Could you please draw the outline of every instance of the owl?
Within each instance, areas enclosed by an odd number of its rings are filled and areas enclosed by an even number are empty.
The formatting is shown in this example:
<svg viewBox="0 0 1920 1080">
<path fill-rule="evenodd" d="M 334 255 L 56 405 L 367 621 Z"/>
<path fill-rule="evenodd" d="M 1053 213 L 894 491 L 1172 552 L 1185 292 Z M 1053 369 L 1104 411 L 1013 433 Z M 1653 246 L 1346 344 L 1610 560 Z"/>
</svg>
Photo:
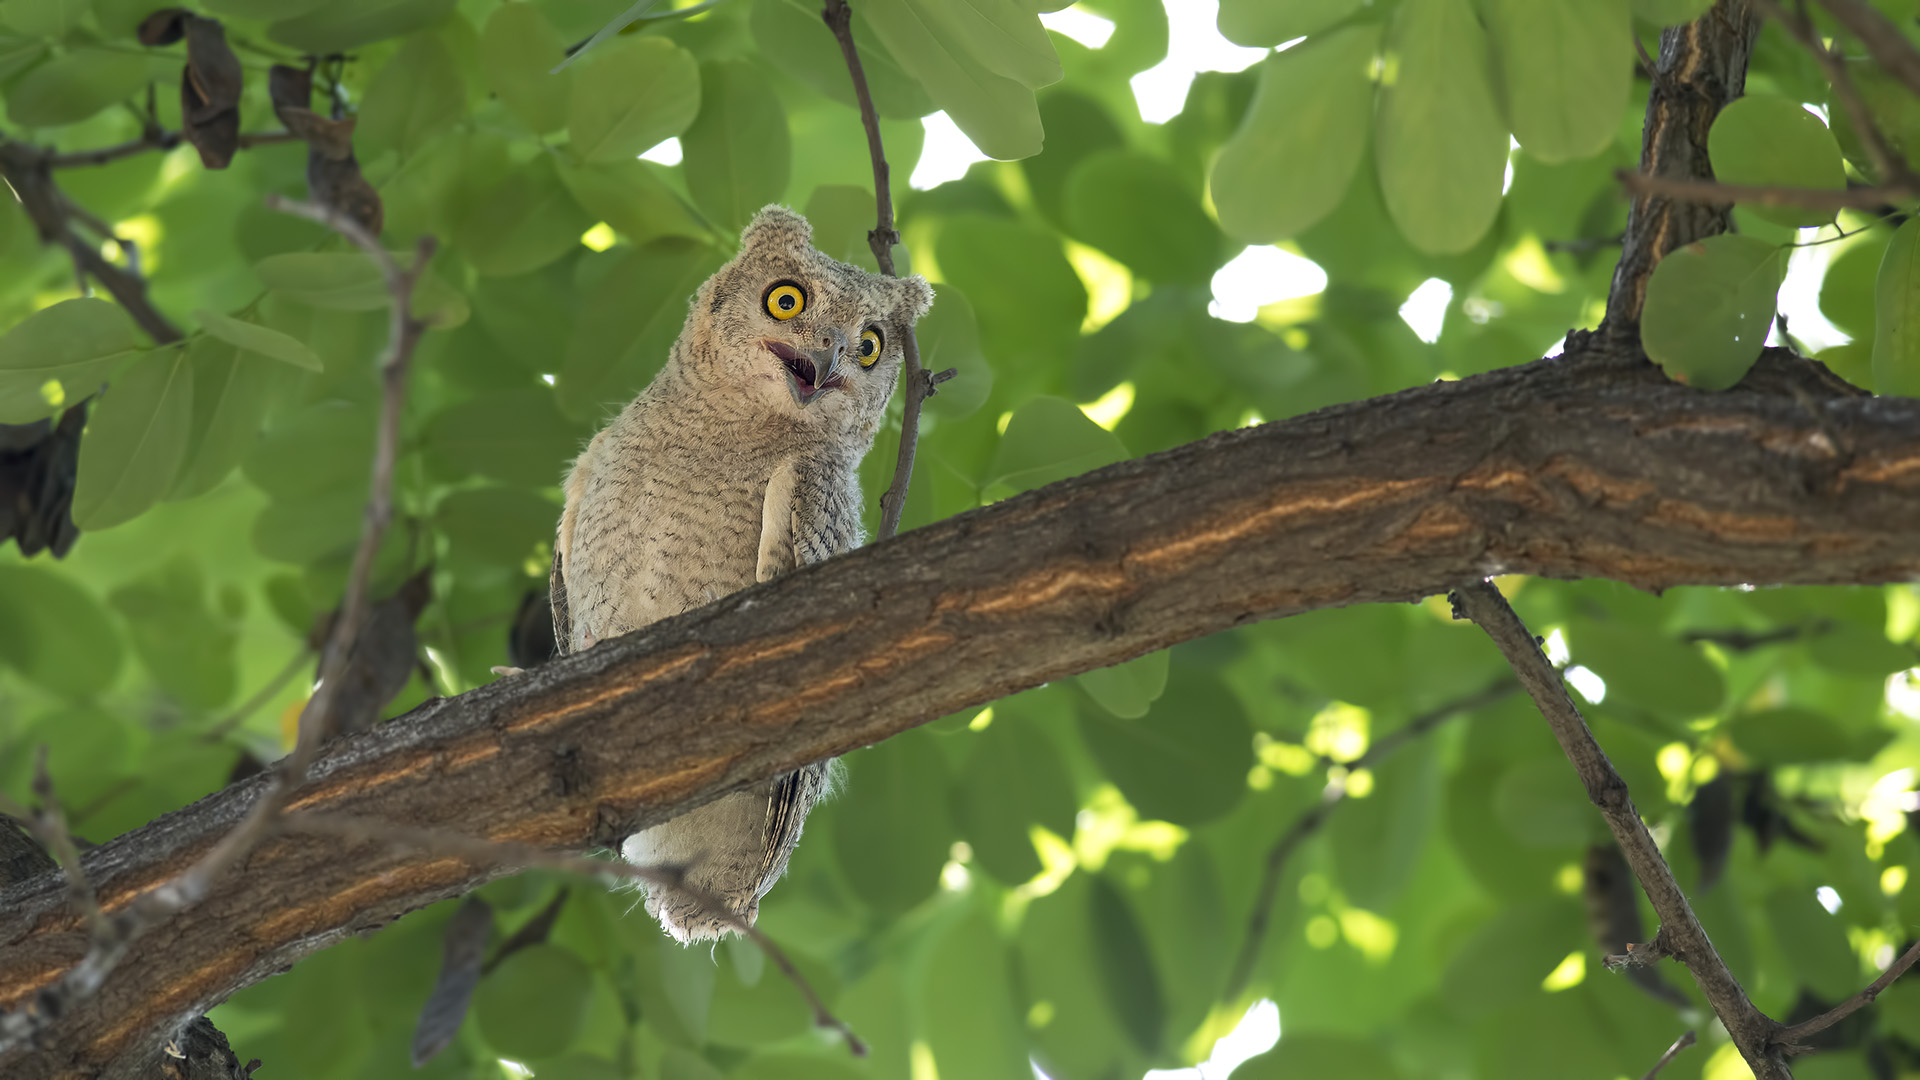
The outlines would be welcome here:
<svg viewBox="0 0 1920 1080">
<path fill-rule="evenodd" d="M 570 470 L 550 583 L 556 642 L 571 653 L 857 546 L 862 539 L 858 466 L 874 440 L 903 364 L 903 339 L 934 298 L 923 277 L 887 278 L 835 260 L 812 248 L 809 223 L 791 210 L 769 205 L 742 232 L 740 253 L 700 286 L 665 365 L 645 390 L 594 437 Z M 732 794 L 625 839 L 621 854 L 634 864 L 683 866 L 687 884 L 727 906 L 720 912 L 688 892 L 651 884 L 646 908 L 681 943 L 720 937 L 735 919 L 753 922 L 760 898 L 784 872 L 807 813 L 828 787 L 829 764 L 821 762 Z"/>
</svg>

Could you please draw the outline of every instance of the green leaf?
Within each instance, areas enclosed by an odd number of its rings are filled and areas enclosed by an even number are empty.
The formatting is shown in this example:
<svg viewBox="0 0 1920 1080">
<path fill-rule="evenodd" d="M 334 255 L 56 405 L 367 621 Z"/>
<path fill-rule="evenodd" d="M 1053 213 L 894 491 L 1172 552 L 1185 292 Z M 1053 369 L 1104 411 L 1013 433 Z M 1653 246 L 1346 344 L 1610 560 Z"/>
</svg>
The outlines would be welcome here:
<svg viewBox="0 0 1920 1080">
<path fill-rule="evenodd" d="M 944 41 L 962 46 L 988 71 L 1036 89 L 1061 80 L 1061 64 L 1038 14 L 1013 0 L 951 0 L 945 3 L 921 6 Z"/>
<path fill-rule="evenodd" d="M 1128 719 L 1137 719 L 1146 715 L 1152 703 L 1165 689 L 1170 654 L 1164 649 L 1112 667 L 1096 669 L 1076 676 L 1076 680 L 1093 700 L 1115 716 Z"/>
<path fill-rule="evenodd" d="M 1025 158 L 1040 152 L 1043 135 L 1031 87 L 984 67 L 968 50 L 947 38 L 937 0 L 871 0 L 861 7 L 861 15 L 902 68 L 916 75 L 932 99 L 985 155 L 1003 160 Z"/>
<path fill-rule="evenodd" d="M 1893 234 L 1892 230 L 1875 228 L 1866 235 L 1846 245 L 1829 263 L 1820 284 L 1819 305 L 1821 314 L 1858 344 L 1870 345 L 1875 333 L 1876 311 L 1875 285 L 1877 276 Z"/>
<path fill-rule="evenodd" d="M 1074 404 L 1055 397 L 1037 397 L 1014 412 L 988 470 L 989 479 L 983 486 L 991 498 L 1000 498 L 1080 474 L 1130 457 L 1118 437 L 1091 421 Z"/>
<path fill-rule="evenodd" d="M 1843 59 L 1856 91 L 1892 152 L 1901 160 L 1912 161 L 1920 147 L 1920 101 L 1903 81 L 1889 74 L 1870 58 L 1857 56 Z M 1888 183 L 1890 178 L 1882 175 L 1855 128 L 1849 111 L 1836 99 L 1828 103 L 1833 134 L 1845 155 L 1863 175 L 1877 183 Z M 0 60 L 1 71 L 5 60 Z"/>
<path fill-rule="evenodd" d="M 854 894 L 867 906 L 887 916 L 904 913 L 935 893 L 954 835 L 946 805 L 949 782 L 945 761 L 931 734 L 908 732 L 845 758 L 852 774 L 846 794 L 835 807 L 831 834 L 838 865 Z"/>
<path fill-rule="evenodd" d="M 750 15 L 750 28 L 762 59 L 842 105 L 858 107 L 848 72 L 836 41 L 816 6 L 799 0 L 756 0 Z M 878 116 L 889 119 L 918 119 L 936 108 L 918 81 L 902 67 L 856 18 L 853 27 L 856 47 Z"/>
<path fill-rule="evenodd" d="M 1668 26 L 1691 21 L 1706 13 L 1712 6 L 1714 0 L 1632 0 L 1632 10 L 1637 17 L 1657 26 Z"/>
<path fill-rule="evenodd" d="M 1575 848 L 1588 839 L 1598 819 L 1579 781 L 1562 756 L 1540 756 L 1517 763 L 1503 774 L 1493 793 L 1494 814 L 1509 835 L 1526 846 L 1540 848 Z"/>
<path fill-rule="evenodd" d="M 383 39 L 397 37 L 440 21 L 455 8 L 458 0 L 335 0 L 290 17 L 284 17 L 268 26 L 268 38 L 301 52 L 320 55 L 346 52 Z M 296 0 L 296 7 L 305 5 L 306 0 Z"/>
<path fill-rule="evenodd" d="M 1372 118 L 1374 93 L 1370 71 L 1381 38 L 1378 26 L 1364 25 L 1345 28 L 1269 57 L 1261 66 L 1259 87 L 1239 128 L 1222 148 L 1209 181 L 1222 228 L 1247 243 L 1269 243 L 1295 235 L 1326 216 L 1348 191 L 1364 151 Z"/>
<path fill-rule="evenodd" d="M 81 47 L 51 59 L 27 72 L 6 93 L 8 117 L 16 124 L 26 127 L 49 127 L 80 122 L 117 103 L 129 100 L 162 74 L 160 64 L 148 56 L 97 47 Z"/>
<path fill-rule="evenodd" d="M 1486 39 L 1468 0 L 1404 0 L 1391 24 L 1385 50 L 1399 59 L 1396 80 L 1383 88 L 1379 107 L 1376 149 L 1381 188 L 1392 219 L 1415 248 L 1433 254 L 1459 253 L 1473 247 L 1493 222 L 1499 208 L 1509 144 L 1506 127 L 1495 104 Z"/>
<path fill-rule="evenodd" d="M 671 41 L 658 36 L 637 36 L 608 45 L 575 73 L 568 106 L 569 151 L 576 162 L 606 162 L 630 160 L 667 138 L 683 134 L 703 110 L 703 94 L 709 93 L 693 55 Z"/>
<path fill-rule="evenodd" d="M 791 980 L 770 971 L 749 984 L 740 977 L 739 964 L 723 962 L 718 965 L 707 1035 L 709 1042 L 729 1046 L 756 1046 L 804 1036 L 812 1026 L 812 1010 Z M 829 1004 L 837 993 L 837 985 L 830 969 L 802 953 L 789 954 L 812 988 Z M 729 952 L 763 958 L 757 945 L 735 938 L 726 944 Z"/>
<path fill-rule="evenodd" d="M 1869 732 L 1850 732 L 1832 717 L 1819 711 L 1798 706 L 1781 706 L 1740 713 L 1730 722 L 1727 729 L 1735 744 L 1745 754 L 1765 766 L 1788 765 L 1867 759 L 1885 741 Z"/>
<path fill-rule="evenodd" d="M 1064 839 L 1072 836 L 1077 808 L 1065 763 L 1052 740 L 1024 717 L 1000 714 L 984 731 L 968 739 L 973 748 L 955 789 L 955 819 L 978 864 L 1008 886 L 1017 886 L 1035 877 L 1043 868 L 1031 841 L 1029 826 L 1041 825 Z"/>
<path fill-rule="evenodd" d="M 1724 233 L 1687 245 L 1665 256 L 1649 280 L 1642 317 L 1642 343 L 1649 356 L 1675 380 L 1706 389 L 1726 389 L 1739 381 L 1757 360 L 1773 322 L 1776 295 L 1782 279 L 1784 259 L 1780 248 L 1747 236 Z"/>
<path fill-rule="evenodd" d="M 573 73 L 552 70 L 565 59 L 565 44 L 537 5 L 518 3 L 502 5 L 488 19 L 478 43 L 480 61 L 488 83 L 506 107 L 536 133 L 544 134 L 558 130 L 568 124 Z"/>
<path fill-rule="evenodd" d="M 582 449 L 583 434 L 561 416 L 550 390 L 541 387 L 482 394 L 444 410 L 429 423 L 424 439 L 428 464 L 448 477 L 459 477 L 472 473 L 507 482 L 536 486 L 555 485 L 562 481 L 567 463 Z"/>
<path fill-rule="evenodd" d="M 559 403 L 566 414 L 583 420 L 597 420 L 642 390 L 664 363 L 687 318 L 687 299 L 724 261 L 713 248 L 680 238 L 661 239 L 625 253 L 587 296 L 556 380 Z"/>
<path fill-rule="evenodd" d="M 919 990 L 920 1020 L 917 1029 L 933 1052 L 942 1078 L 1007 1078 L 1031 1076 L 1024 1035 L 1011 1006 L 1013 992 L 1006 947 L 992 921 L 983 913 L 970 910 L 947 926 L 925 958 Z"/>
<path fill-rule="evenodd" d="M 168 492 L 183 462 L 193 419 L 193 371 L 184 348 L 170 347 L 153 351 L 136 360 L 103 395 L 92 414 L 81 447 L 72 518 L 83 531 L 99 531 L 136 518 Z"/>
<path fill-rule="evenodd" d="M 1859 988 L 1859 964 L 1849 943 L 1845 920 L 1822 909 L 1811 886 L 1778 890 L 1765 901 L 1765 913 L 1772 925 L 1775 941 L 1801 985 L 1825 1000 L 1839 1001 L 1849 997 Z"/>
<path fill-rule="evenodd" d="M 279 417 L 264 437 L 245 458 L 243 468 L 248 481 L 279 500 L 295 501 L 343 488 L 351 488 L 357 498 L 362 498 L 370 479 L 377 411 L 342 401 L 325 401 Z"/>
<path fill-rule="evenodd" d="M 1218 28 L 1221 35 L 1237 45 L 1253 47 L 1271 47 L 1292 39 L 1314 34 L 1333 26 L 1362 7 L 1367 0 L 1221 0 L 1218 17 Z"/>
<path fill-rule="evenodd" d="M 707 227 L 701 222 L 686 201 L 659 176 L 662 167 L 646 161 L 632 160 L 579 166 L 557 161 L 560 179 L 576 201 L 589 216 L 606 223 L 635 245 L 663 236 L 677 236 L 704 239 L 711 235 Z"/>
<path fill-rule="evenodd" d="M 1087 290 L 1065 256 L 1060 237 L 1050 230 L 983 214 L 954 214 L 943 221 L 936 252 L 944 277 L 965 291 L 979 318 L 984 339 L 1000 364 L 1007 363 L 1006 352 L 1050 357 L 1077 345 L 1088 304 Z"/>
<path fill-rule="evenodd" d="M 1063 1077 L 1136 1075 L 1145 1071 L 1131 1036 L 1116 1011 L 1117 988 L 1108 988 L 1091 912 L 1095 876 L 1077 871 L 1057 891 L 1033 901 L 1021 921 L 1017 942 L 1020 968 L 1030 1000 L 1047 1002 L 1046 1023 L 1030 1033 L 1034 1058 L 1048 1076 Z"/>
<path fill-rule="evenodd" d="M 188 348 L 188 359 L 193 371 L 193 411 L 191 431 L 182 465 L 167 499 L 187 499 L 210 491 L 227 477 L 254 445 L 274 393 L 292 377 L 284 366 L 263 363 L 226 341 L 210 336 L 197 340 Z"/>
<path fill-rule="evenodd" d="M 125 657 L 122 642 L 100 604 L 64 573 L 34 566 L 0 565 L 0 659 L 28 680 L 65 697 L 77 699 L 93 697 L 110 689 Z"/>
<path fill-rule="evenodd" d="M 207 604 L 206 581 L 199 564 L 184 556 L 178 556 L 155 573 L 119 588 L 110 595 L 110 602 L 128 622 L 135 651 L 158 686 L 186 705 L 203 709 L 217 708 L 232 698 L 238 681 L 236 649 L 238 634 L 234 625 L 211 610 Z"/>
<path fill-rule="evenodd" d="M 241 320 L 207 309 L 200 309 L 193 314 L 208 335 L 233 345 L 246 352 L 316 372 L 324 370 L 320 358 L 310 347 L 288 335 L 260 324 Z"/>
<path fill-rule="evenodd" d="M 1357 1039 L 1320 1034 L 1287 1035 L 1273 1049 L 1243 1061 L 1230 1075 L 1230 1080 L 1290 1080 L 1294 1078 L 1339 1076 L 1344 1080 L 1400 1080 L 1403 1075 L 1390 1057 L 1375 1044 Z"/>
<path fill-rule="evenodd" d="M 466 88 L 454 57 L 436 33 L 424 32 L 412 35 L 395 55 L 376 73 L 367 88 L 354 131 L 355 149 L 370 158 L 385 149 L 397 150 L 402 158 L 412 157 L 430 138 L 450 128 L 466 115 Z"/>
<path fill-rule="evenodd" d="M 1607 684 L 1606 702 L 1610 707 L 1623 703 L 1672 720 L 1688 721 L 1716 714 L 1726 694 L 1724 677 L 1696 646 L 1619 623 L 1579 620 L 1567 629 L 1572 662 L 1594 670 Z"/>
<path fill-rule="evenodd" d="M 518 568 L 543 540 L 552 540 L 561 509 L 547 498 L 521 488 L 483 487 L 456 491 L 441 501 L 434 513 L 434 525 L 448 537 L 454 557 Z"/>
<path fill-rule="evenodd" d="M 1251 723 L 1241 702 L 1213 675 L 1178 666 L 1170 675 L 1167 689 L 1142 720 L 1116 720 L 1084 707 L 1079 710 L 1080 730 L 1094 758 L 1143 818 L 1169 821 L 1191 828 L 1226 814 L 1245 797 L 1247 775 L 1253 764 Z"/>
<path fill-rule="evenodd" d="M 1352 904 L 1371 911 L 1386 911 L 1397 899 L 1416 868 L 1438 820 L 1441 770 L 1431 742 L 1424 740 L 1397 751 L 1372 768 L 1374 788 L 1366 798 L 1349 799 L 1332 818 L 1328 826 L 1335 865 L 1342 890 Z M 1562 761 L 1561 772 L 1571 775 Z"/>
<path fill-rule="evenodd" d="M 122 308 L 100 299 L 82 298 L 62 301 L 33 313 L 0 336 L 0 423 L 16 424 L 36 421 L 55 411 L 42 389 L 48 381 L 58 381 L 69 404 L 94 392 L 115 365 L 141 351 L 134 324 Z"/>
<path fill-rule="evenodd" d="M 1631 23 L 1627 0 L 1495 0 L 1490 20 L 1504 76 L 1504 89 L 1514 136 L 1532 157 L 1549 164 L 1589 157 L 1613 142 L 1628 97 L 1633 69 Z"/>
<path fill-rule="evenodd" d="M 1090 155 L 1075 168 L 1066 183 L 1066 213 L 1068 228 L 1077 238 L 1103 250 L 1154 283 L 1205 285 L 1224 260 L 1224 239 L 1208 215 L 1170 167 L 1153 158 L 1124 150 L 1109 150 Z"/>
<path fill-rule="evenodd" d="M 1872 366 L 1875 388 L 1879 393 L 1920 397 L 1920 219 L 1909 219 L 1894 233 L 1881 260 L 1875 287 L 1875 332 L 1873 342 Z M 4 348 L 5 339 L 0 339 L 0 348 Z"/>
<path fill-rule="evenodd" d="M 473 997 L 473 1012 L 481 1033 L 493 1049 L 514 1059 L 536 1059 L 554 1056 L 571 1046 L 581 1026 L 592 989 L 591 971 L 573 953 L 550 944 L 536 944 L 514 951 L 480 983 Z"/>
<path fill-rule="evenodd" d="M 958 287 L 943 283 L 935 287 L 936 302 L 914 327 L 924 369 L 936 373 L 952 366 L 958 373 L 954 379 L 940 385 L 937 393 L 926 401 L 925 409 L 934 416 L 957 420 L 972 414 L 988 399 L 994 380 L 994 373 L 981 349 L 977 321 L 971 303 Z"/>
<path fill-rule="evenodd" d="M 791 168 L 791 146 L 786 114 L 771 84 L 753 65 L 738 61 L 718 61 L 699 66 L 700 112 L 683 138 L 683 171 L 695 202 L 717 225 L 737 232 L 763 206 L 778 200 L 786 190 Z"/>
<path fill-rule="evenodd" d="M 1845 187 L 1845 173 L 1838 144 L 1824 123 L 1792 99 L 1773 95 L 1749 95 L 1732 101 L 1717 114 L 1708 136 L 1708 147 L 1715 177 L 1725 183 L 1838 191 Z M 1785 226 L 1813 226 L 1833 221 L 1833 211 L 1752 204 L 1747 208 L 1763 219 Z"/>
<path fill-rule="evenodd" d="M 525 166 L 511 169 L 455 228 L 455 241 L 478 273 L 489 276 L 516 276 L 545 266 L 579 247 L 579 236 L 594 224 L 593 219 L 583 211 L 560 179 L 553 155 L 540 155 Z"/>
<path fill-rule="evenodd" d="M 1146 1054 L 1156 1054 L 1162 1047 L 1167 1016 L 1158 974 L 1137 917 L 1125 897 L 1103 875 L 1092 878 L 1089 894 L 1089 923 L 1096 946 L 1095 957 L 1102 982 L 1122 1027 L 1136 1047 Z"/>
<path fill-rule="evenodd" d="M 269 290 L 311 307 L 344 311 L 371 311 L 390 306 L 391 297 L 377 264 L 360 252 L 297 252 L 270 256 L 254 265 L 254 272 Z M 465 322 L 470 313 L 466 302 L 429 268 L 415 286 L 411 304 L 416 314 L 435 327 L 451 329 Z M 413 253 L 395 253 L 401 266 L 410 265 Z"/>
</svg>

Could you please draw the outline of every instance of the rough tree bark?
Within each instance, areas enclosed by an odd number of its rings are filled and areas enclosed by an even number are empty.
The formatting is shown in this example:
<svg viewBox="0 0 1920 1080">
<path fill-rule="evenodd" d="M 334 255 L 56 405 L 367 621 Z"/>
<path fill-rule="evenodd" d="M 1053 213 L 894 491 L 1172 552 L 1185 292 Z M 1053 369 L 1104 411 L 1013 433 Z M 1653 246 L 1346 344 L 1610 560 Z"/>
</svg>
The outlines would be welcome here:
<svg viewBox="0 0 1920 1080">
<path fill-rule="evenodd" d="M 1867 398 L 1808 361 L 1771 353 L 1738 389 L 1714 394 L 1672 384 L 1641 360 L 1576 334 L 1564 356 L 1241 430 L 1040 489 L 832 560 L 530 672 L 421 709 L 328 746 L 290 810 L 347 814 L 565 848 L 603 845 L 735 787 L 869 743 L 957 709 L 1247 622 L 1353 603 L 1412 601 L 1494 573 L 1610 578 L 1652 589 L 1688 584 L 1858 584 L 1920 577 L 1920 400 Z M 316 950 L 499 874 L 454 858 L 284 834 L 264 844 L 205 901 L 139 941 L 99 994 L 64 1017 L 46 1047 L 0 1060 L 4 1076 L 136 1075 L 169 1033 L 229 995 Z M 179 872 L 237 822 L 265 785 L 255 778 L 91 851 L 84 863 L 109 911 Z M 56 873 L 0 891 L 0 1008 L 21 1007 L 86 951 L 87 936 Z"/>
</svg>

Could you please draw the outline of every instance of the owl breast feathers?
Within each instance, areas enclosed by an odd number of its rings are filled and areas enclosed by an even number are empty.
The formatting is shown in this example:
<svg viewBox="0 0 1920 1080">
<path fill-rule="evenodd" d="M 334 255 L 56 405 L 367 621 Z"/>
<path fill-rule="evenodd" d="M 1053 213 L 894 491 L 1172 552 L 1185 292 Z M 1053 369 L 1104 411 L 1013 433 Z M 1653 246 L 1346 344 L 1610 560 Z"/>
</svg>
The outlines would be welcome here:
<svg viewBox="0 0 1920 1080">
<path fill-rule="evenodd" d="M 902 341 L 934 297 L 924 278 L 887 278 L 832 259 L 812 247 L 809 224 L 790 210 L 770 205 L 743 231 L 740 253 L 699 287 L 665 365 L 649 386 L 590 441 L 568 476 L 551 580 L 556 641 L 570 653 L 859 545 L 862 539 L 858 467 L 879 428 L 902 365 Z M 820 763 L 729 795 L 627 839 L 621 853 L 636 864 L 682 867 L 687 889 L 650 886 L 647 908 L 682 943 L 718 937 L 737 921 L 754 921 L 759 900 L 784 871 L 808 810 L 827 791 L 830 763 Z"/>
</svg>

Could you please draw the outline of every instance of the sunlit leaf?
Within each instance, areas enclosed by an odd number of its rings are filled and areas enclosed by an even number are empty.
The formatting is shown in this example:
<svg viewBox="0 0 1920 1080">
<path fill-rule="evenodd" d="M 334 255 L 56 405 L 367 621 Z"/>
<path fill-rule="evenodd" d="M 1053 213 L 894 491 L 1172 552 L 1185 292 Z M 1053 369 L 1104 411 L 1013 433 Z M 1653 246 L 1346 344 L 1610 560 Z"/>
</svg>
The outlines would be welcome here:
<svg viewBox="0 0 1920 1080">
<path fill-rule="evenodd" d="M 1292 236 L 1324 217 L 1339 201 L 1351 183 L 1364 152 L 1373 110 L 1373 88 L 1370 70 L 1381 35 L 1375 25 L 1345 28 L 1268 58 L 1260 68 L 1260 86 L 1239 128 L 1214 163 L 1210 186 L 1223 228 L 1240 240 L 1266 243 Z"/>
<path fill-rule="evenodd" d="M 683 166 L 695 203 L 722 228 L 738 231 L 760 208 L 779 199 L 786 189 L 791 167 L 791 150 L 785 112 L 771 84 L 752 65 L 732 61 L 703 64 L 699 70 L 700 112 L 683 138 Z"/>
<path fill-rule="evenodd" d="M 133 323 L 123 309 L 99 299 L 69 299 L 36 312 L 0 335 L 0 423 L 25 423 L 51 414 L 56 408 L 42 391 L 49 379 L 61 383 L 69 401 L 92 394 L 115 366 L 135 355 L 140 348 Z"/>
<path fill-rule="evenodd" d="M 1911 218 L 1896 231 L 1887 246 L 1877 275 L 1874 296 L 1876 318 L 1873 342 L 1872 368 L 1875 387 L 1880 393 L 1920 396 L 1920 224 Z"/>
<path fill-rule="evenodd" d="M 1236 44 L 1244 46 L 1268 47 L 1329 28 L 1364 6 L 1366 0 L 1221 0 L 1217 26 L 1221 35 Z"/>
<path fill-rule="evenodd" d="M 1545 163 L 1589 157 L 1613 141 L 1631 82 L 1631 19 L 1626 0 L 1497 0 L 1489 19 L 1504 76 L 1503 86 L 1515 137 L 1526 152 Z"/>
<path fill-rule="evenodd" d="M 990 156 L 1006 160 L 1028 157 L 1041 150 L 1042 133 L 1031 87 L 988 69 L 965 49 L 945 37 L 935 0 L 872 0 L 860 9 L 863 17 L 896 60 L 922 83 L 936 106 L 945 111 L 982 151 Z"/>
<path fill-rule="evenodd" d="M 605 46 L 574 72 L 567 114 L 570 153 L 578 162 L 607 162 L 629 160 L 665 139 L 685 132 L 702 108 L 703 82 L 693 56 L 666 38 L 639 36 Z"/>
<path fill-rule="evenodd" d="M 1468 0 L 1404 0 L 1391 23 L 1386 50 L 1399 58 L 1395 81 L 1382 88 L 1375 145 L 1381 186 L 1392 219 L 1416 249 L 1435 254 L 1457 253 L 1472 247 L 1489 228 L 1498 210 L 1508 147 L 1507 133 L 1494 100 L 1486 38 Z"/>
<path fill-rule="evenodd" d="M 1794 101 L 1774 95 L 1747 95 L 1727 105 L 1715 118 L 1707 143 L 1716 179 L 1728 183 L 1759 186 L 1838 190 L 1845 186 L 1845 173 L 1837 143 L 1825 124 Z M 1764 219 L 1788 226 L 1812 226 L 1832 220 L 1832 211 L 1782 206 L 1753 205 L 1749 208 Z"/>
</svg>

